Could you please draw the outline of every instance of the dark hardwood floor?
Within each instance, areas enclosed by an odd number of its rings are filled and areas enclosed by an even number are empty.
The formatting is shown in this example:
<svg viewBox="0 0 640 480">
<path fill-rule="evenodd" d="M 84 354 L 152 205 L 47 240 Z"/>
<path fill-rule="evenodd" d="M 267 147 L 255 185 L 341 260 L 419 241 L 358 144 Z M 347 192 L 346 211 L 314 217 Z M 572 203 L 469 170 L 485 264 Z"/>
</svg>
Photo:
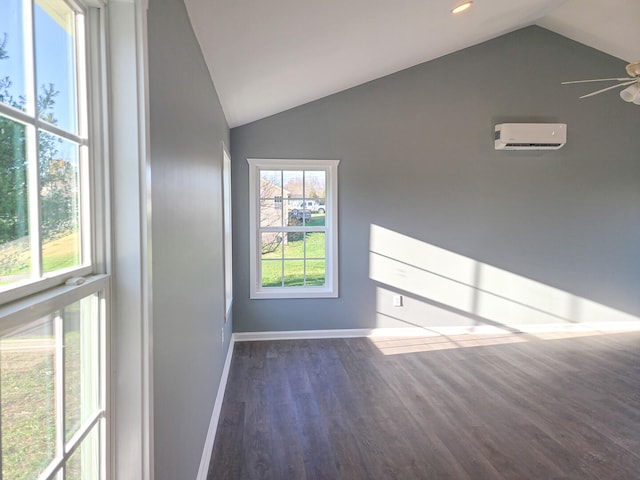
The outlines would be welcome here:
<svg viewBox="0 0 640 480">
<path fill-rule="evenodd" d="M 246 342 L 236 344 L 209 471 L 209 479 L 546 479 L 606 480 L 640 479 L 640 332 L 554 338 L 519 334 L 398 339 L 343 339 Z"/>
</svg>

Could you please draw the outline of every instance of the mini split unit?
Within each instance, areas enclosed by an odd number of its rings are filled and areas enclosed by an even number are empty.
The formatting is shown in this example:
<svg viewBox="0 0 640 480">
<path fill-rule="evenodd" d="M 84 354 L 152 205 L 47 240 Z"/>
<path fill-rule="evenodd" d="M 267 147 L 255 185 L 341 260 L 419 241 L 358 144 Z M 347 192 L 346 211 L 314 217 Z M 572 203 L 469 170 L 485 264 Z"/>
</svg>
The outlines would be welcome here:
<svg viewBox="0 0 640 480">
<path fill-rule="evenodd" d="M 495 126 L 495 150 L 557 150 L 566 144 L 567 124 L 547 123 L 503 123 Z"/>
</svg>

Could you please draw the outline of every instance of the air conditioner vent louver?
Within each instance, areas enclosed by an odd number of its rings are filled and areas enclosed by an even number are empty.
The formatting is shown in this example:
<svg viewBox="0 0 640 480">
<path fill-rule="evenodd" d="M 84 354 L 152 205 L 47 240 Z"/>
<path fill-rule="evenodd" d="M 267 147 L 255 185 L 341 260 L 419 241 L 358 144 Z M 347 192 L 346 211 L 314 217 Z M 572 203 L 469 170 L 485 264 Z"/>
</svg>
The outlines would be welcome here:
<svg viewBox="0 0 640 480">
<path fill-rule="evenodd" d="M 564 144 L 560 143 L 549 143 L 545 144 L 539 143 L 508 143 L 504 146 L 509 147 L 533 147 L 531 148 L 538 147 L 554 147 L 559 148 Z"/>
<path fill-rule="evenodd" d="M 508 124 L 499 124 L 495 126 L 494 145 L 495 149 L 500 150 L 556 150 L 562 147 L 566 142 L 566 124 L 550 124 L 514 123 Z"/>
</svg>

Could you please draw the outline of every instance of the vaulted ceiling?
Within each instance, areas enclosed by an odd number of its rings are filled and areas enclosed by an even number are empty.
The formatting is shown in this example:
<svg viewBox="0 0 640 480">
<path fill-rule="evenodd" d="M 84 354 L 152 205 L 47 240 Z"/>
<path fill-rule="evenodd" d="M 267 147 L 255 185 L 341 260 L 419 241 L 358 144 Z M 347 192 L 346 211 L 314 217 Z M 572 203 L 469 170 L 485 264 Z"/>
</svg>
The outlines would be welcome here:
<svg viewBox="0 0 640 480">
<path fill-rule="evenodd" d="M 463 0 L 185 0 L 188 12 L 230 127 L 253 121 L 476 44 L 526 26 L 536 24 L 629 62 L 640 59 L 640 0 L 475 0 L 472 8 L 457 16 L 450 11 Z M 624 72 L 594 72 L 594 76 L 616 76 Z"/>
</svg>

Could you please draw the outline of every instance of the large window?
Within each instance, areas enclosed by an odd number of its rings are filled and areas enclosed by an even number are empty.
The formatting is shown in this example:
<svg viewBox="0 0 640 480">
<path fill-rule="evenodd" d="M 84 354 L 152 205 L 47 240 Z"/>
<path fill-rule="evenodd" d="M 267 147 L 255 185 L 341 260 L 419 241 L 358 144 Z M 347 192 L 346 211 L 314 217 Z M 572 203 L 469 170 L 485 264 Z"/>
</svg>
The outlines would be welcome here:
<svg viewBox="0 0 640 480">
<path fill-rule="evenodd" d="M 84 9 L 82 0 L 73 3 L 62 0 L 2 0 L 0 19 L 0 453 L 3 478 L 82 479 L 102 478 L 107 474 L 105 457 L 106 435 L 106 333 L 109 278 L 105 273 L 104 201 L 94 195 L 95 186 L 102 185 L 100 142 L 92 133 L 99 127 L 89 120 L 89 113 L 100 119 L 104 87 L 99 72 L 102 58 L 99 9 Z M 87 90 L 90 75 L 94 103 L 89 105 Z"/>
<path fill-rule="evenodd" d="M 229 154 L 223 144 L 223 182 L 224 226 L 224 238 L 223 242 L 224 248 L 224 265 L 225 305 L 225 322 L 229 319 L 233 298 L 233 289 L 232 285 L 233 281 L 232 272 L 232 221 L 231 198 L 231 159 Z"/>
<path fill-rule="evenodd" d="M 251 298 L 285 298 L 338 297 L 337 169 L 339 160 L 295 160 L 249 159 L 250 172 L 251 270 Z"/>
</svg>

